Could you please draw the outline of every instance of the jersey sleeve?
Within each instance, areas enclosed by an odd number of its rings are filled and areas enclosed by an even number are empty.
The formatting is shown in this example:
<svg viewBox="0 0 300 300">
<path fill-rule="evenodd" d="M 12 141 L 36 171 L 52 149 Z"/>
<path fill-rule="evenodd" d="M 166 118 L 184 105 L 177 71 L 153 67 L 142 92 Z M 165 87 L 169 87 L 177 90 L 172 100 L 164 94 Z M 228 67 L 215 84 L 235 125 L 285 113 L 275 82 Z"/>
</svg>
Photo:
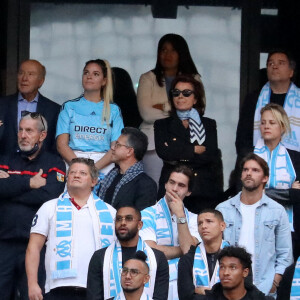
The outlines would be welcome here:
<svg viewBox="0 0 300 300">
<path fill-rule="evenodd" d="M 121 134 L 121 131 L 124 127 L 123 120 L 120 109 L 117 105 L 113 105 L 112 108 L 112 122 L 113 126 L 112 127 L 111 142 L 117 140 Z"/>
<path fill-rule="evenodd" d="M 70 133 L 70 109 L 68 105 L 64 104 L 59 114 L 57 124 L 56 133 L 56 137 L 64 133 Z"/>
<path fill-rule="evenodd" d="M 139 233 L 143 240 L 150 240 L 156 242 L 157 242 L 156 236 L 156 232 L 155 213 L 155 209 L 152 207 L 150 207 L 145 209 L 141 212 L 142 216 L 143 226 Z"/>
<path fill-rule="evenodd" d="M 199 234 L 198 230 L 197 215 L 193 213 L 189 212 L 189 229 L 190 233 L 193 237 L 197 238 L 199 242 L 202 241 L 202 240 Z"/>
</svg>

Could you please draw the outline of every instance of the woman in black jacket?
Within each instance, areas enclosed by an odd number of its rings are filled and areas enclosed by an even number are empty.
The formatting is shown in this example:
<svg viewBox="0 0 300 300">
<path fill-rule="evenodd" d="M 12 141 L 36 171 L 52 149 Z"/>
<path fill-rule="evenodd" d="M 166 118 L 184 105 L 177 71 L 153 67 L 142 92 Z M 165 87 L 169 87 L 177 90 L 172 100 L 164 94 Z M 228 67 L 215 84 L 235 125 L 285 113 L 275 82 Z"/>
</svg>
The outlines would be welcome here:
<svg viewBox="0 0 300 300">
<path fill-rule="evenodd" d="M 174 165 L 181 164 L 187 165 L 194 170 L 195 182 L 192 195 L 186 198 L 184 202 L 186 207 L 191 211 L 198 214 L 204 208 L 214 208 L 218 202 L 222 200 L 220 196 L 223 190 L 223 178 L 222 165 L 220 151 L 218 148 L 216 123 L 215 120 L 203 117 L 205 109 L 205 94 L 203 84 L 191 76 L 185 75 L 179 75 L 173 80 L 169 96 L 171 108 L 170 117 L 164 119 L 158 120 L 154 123 L 155 139 L 155 146 L 159 157 L 163 159 L 164 163 L 159 183 L 159 187 L 158 198 L 164 197 L 165 190 L 164 186 Z"/>
</svg>

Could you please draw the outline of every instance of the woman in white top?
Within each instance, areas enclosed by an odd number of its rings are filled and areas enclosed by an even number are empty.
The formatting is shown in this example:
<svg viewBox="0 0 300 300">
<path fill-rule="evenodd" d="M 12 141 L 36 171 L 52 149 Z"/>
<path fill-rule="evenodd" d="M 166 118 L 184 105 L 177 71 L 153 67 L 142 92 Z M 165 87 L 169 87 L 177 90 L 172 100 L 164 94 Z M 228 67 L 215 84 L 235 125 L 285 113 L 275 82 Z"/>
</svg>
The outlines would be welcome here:
<svg viewBox="0 0 300 300">
<path fill-rule="evenodd" d="M 139 111 L 143 121 L 140 128 L 148 137 L 149 143 L 147 152 L 143 160 L 145 172 L 150 176 L 158 183 L 163 163 L 161 159 L 157 156 L 155 149 L 153 124 L 157 120 L 165 118 L 169 116 L 170 106 L 168 102 L 168 96 L 172 80 L 179 74 L 186 74 L 193 75 L 196 79 L 200 81 L 200 76 L 193 61 L 186 41 L 182 36 L 175 34 L 165 34 L 160 40 L 158 44 L 156 65 L 154 69 L 146 73 L 141 75 L 137 92 L 137 98 Z"/>
</svg>

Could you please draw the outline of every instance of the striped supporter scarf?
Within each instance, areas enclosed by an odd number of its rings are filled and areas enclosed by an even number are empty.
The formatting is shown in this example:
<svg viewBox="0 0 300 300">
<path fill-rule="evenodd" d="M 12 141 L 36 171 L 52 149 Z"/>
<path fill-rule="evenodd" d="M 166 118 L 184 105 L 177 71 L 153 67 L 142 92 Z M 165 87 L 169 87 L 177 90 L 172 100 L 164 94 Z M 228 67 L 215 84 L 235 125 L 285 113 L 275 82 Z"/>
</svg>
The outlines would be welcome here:
<svg viewBox="0 0 300 300">
<path fill-rule="evenodd" d="M 291 134 L 286 136 L 285 137 L 282 142 L 286 148 L 300 152 L 300 94 L 300 90 L 295 84 L 291 83 L 290 87 L 286 96 L 283 107 L 287 114 L 288 115 L 291 127 Z M 260 111 L 264 106 L 270 102 L 271 91 L 269 82 L 264 85 L 261 91 L 257 103 L 254 118 L 254 122 L 253 145 L 255 146 L 257 142 L 260 137 L 260 120 L 261 118 Z"/>
<path fill-rule="evenodd" d="M 77 271 L 78 261 L 74 257 L 74 245 L 79 241 L 74 241 L 73 236 L 74 232 L 73 215 L 72 205 L 69 194 L 65 192 L 58 198 L 56 207 L 55 238 L 51 246 L 51 249 L 55 249 L 53 256 L 51 258 L 51 279 L 57 279 L 75 277 L 77 276 Z M 91 193 L 88 203 L 89 210 L 93 224 L 96 249 L 100 249 L 109 246 L 114 239 L 114 223 L 113 218 L 105 202 L 101 200 L 93 193 Z"/>
<path fill-rule="evenodd" d="M 174 242 L 178 237 L 173 235 L 172 220 L 169 208 L 164 196 L 156 205 L 156 209 L 152 207 L 147 208 L 142 211 L 143 229 L 145 229 L 152 225 L 152 220 L 155 220 L 156 227 L 155 229 L 157 241 L 158 246 L 159 245 L 173 246 L 178 243 Z M 177 280 L 178 274 L 178 264 L 179 258 L 176 258 L 168 260 L 169 268 L 169 275 L 170 273 L 169 281 Z M 188 211 L 184 207 L 186 218 L 189 223 L 189 218 Z"/>
<path fill-rule="evenodd" d="M 218 282 L 219 282 L 219 262 L 217 261 L 210 281 L 209 271 L 206 254 L 205 248 L 203 243 L 200 243 L 197 247 L 195 252 L 193 268 L 193 278 L 194 286 L 197 287 L 208 287 L 211 289 L 214 284 Z M 221 248 L 222 249 L 229 246 L 229 243 L 225 241 L 222 241 Z"/>
<path fill-rule="evenodd" d="M 295 267 L 295 269 L 292 284 L 291 291 L 290 300 L 300 300 L 300 257 L 298 257 Z"/>
<path fill-rule="evenodd" d="M 122 292 L 121 284 L 120 271 L 122 267 L 122 248 L 119 241 L 117 240 L 109 246 L 106 250 L 104 258 L 103 273 L 104 299 L 108 299 L 112 297 L 116 297 L 120 293 Z M 153 296 L 156 274 L 157 268 L 157 264 L 154 252 L 140 237 L 139 239 L 136 251 L 143 251 L 147 256 L 146 262 L 149 267 L 150 280 L 145 286 L 144 290 L 148 295 Z"/>
<path fill-rule="evenodd" d="M 287 150 L 284 145 L 280 142 L 275 149 L 271 153 L 269 149 L 265 144 L 263 139 L 259 139 L 256 144 L 254 149 L 254 153 L 264 159 L 268 164 L 270 172 L 268 181 L 265 188 L 278 189 L 288 189 L 292 187 L 292 185 L 296 178 L 296 174 L 291 159 Z M 293 205 L 284 205 L 285 208 L 288 215 L 291 230 L 294 231 L 293 224 Z"/>
</svg>

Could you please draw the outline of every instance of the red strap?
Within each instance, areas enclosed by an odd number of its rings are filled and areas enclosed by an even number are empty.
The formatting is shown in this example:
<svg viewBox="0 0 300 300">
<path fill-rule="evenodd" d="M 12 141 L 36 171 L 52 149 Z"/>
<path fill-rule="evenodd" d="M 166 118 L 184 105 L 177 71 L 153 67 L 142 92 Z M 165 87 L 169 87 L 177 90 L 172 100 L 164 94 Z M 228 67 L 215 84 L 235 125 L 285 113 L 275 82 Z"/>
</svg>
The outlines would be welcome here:
<svg viewBox="0 0 300 300">
<path fill-rule="evenodd" d="M 79 210 L 82 208 L 75 202 L 74 198 L 70 198 L 71 203 Z"/>
<path fill-rule="evenodd" d="M 61 170 L 55 167 L 54 168 L 50 168 L 48 171 L 48 173 L 53 172 L 51 171 L 55 171 L 62 174 L 62 175 L 66 175 L 65 172 L 64 172 Z"/>
<path fill-rule="evenodd" d="M 5 169 L 7 169 L 8 171 L 9 167 L 8 165 L 0 165 L 0 168 Z"/>
</svg>

